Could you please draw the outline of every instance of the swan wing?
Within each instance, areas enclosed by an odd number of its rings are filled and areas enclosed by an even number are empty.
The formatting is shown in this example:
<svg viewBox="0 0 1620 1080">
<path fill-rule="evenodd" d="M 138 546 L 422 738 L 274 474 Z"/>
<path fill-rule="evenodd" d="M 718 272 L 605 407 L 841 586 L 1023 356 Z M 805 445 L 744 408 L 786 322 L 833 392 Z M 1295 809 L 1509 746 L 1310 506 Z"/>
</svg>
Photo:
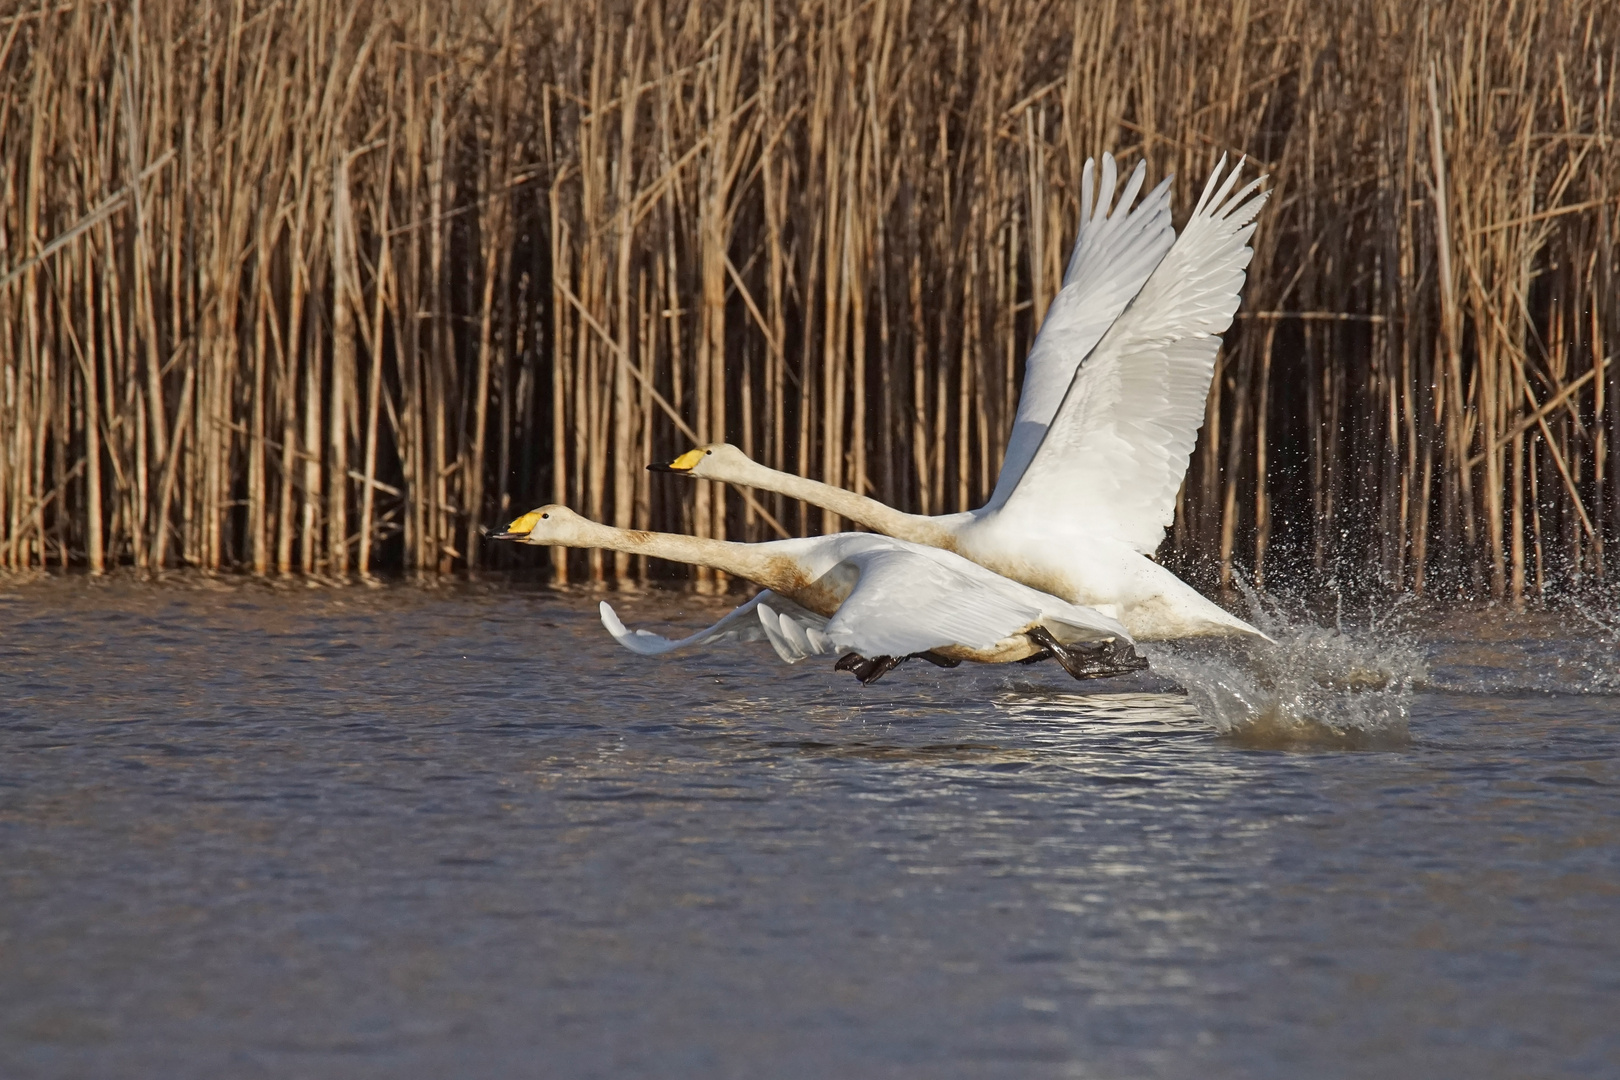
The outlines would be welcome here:
<svg viewBox="0 0 1620 1080">
<path fill-rule="evenodd" d="M 602 623 L 619 644 L 631 651 L 644 656 L 656 656 L 682 649 L 707 645 L 724 641 L 749 642 L 769 639 L 756 611 L 764 604 L 774 605 L 809 627 L 824 626 L 826 621 L 767 589 L 759 594 L 733 610 L 713 625 L 681 639 L 672 639 L 649 631 L 628 629 L 607 601 L 601 602 L 599 608 Z"/>
<path fill-rule="evenodd" d="M 1136 295 L 1174 242 L 1170 203 L 1170 178 L 1163 180 L 1135 209 L 1130 209 L 1145 179 L 1146 162 L 1138 164 L 1115 206 L 1116 168 L 1112 155 L 1103 154 L 1100 184 L 1094 185 L 1094 163 L 1088 160 L 1083 171 L 1081 225 L 1061 289 L 1051 304 L 1026 359 L 1024 378 L 1007 450 L 988 508 L 1000 506 L 1014 489 L 1034 455 L 1082 360 Z"/>
<path fill-rule="evenodd" d="M 811 656 L 821 655 L 837 651 L 837 646 L 823 633 L 828 620 L 779 597 L 772 597 L 784 609 L 780 613 L 767 603 L 760 603 L 756 610 L 765 635 L 781 659 L 790 665 Z"/>
<path fill-rule="evenodd" d="M 1118 320 L 1108 329 L 1074 377 L 1039 448 L 1002 508 L 1005 526 L 1052 540 L 1080 534 L 1110 535 L 1151 556 L 1174 518 L 1174 503 L 1202 422 L 1220 337 L 1235 316 L 1252 251 L 1248 243 L 1267 193 L 1260 191 L 1264 176 L 1233 193 L 1242 162 L 1222 179 L 1225 157 L 1212 175 L 1185 229 Z"/>
<path fill-rule="evenodd" d="M 858 575 L 853 588 L 828 623 L 825 634 L 839 647 L 870 656 L 903 656 L 951 645 L 985 650 L 1039 618 L 1041 609 L 1024 596 L 1025 588 L 1008 581 L 1009 588 L 999 588 L 959 568 L 916 551 L 898 548 L 864 553 L 848 560 Z M 987 572 L 990 581 L 1005 581 Z"/>
</svg>

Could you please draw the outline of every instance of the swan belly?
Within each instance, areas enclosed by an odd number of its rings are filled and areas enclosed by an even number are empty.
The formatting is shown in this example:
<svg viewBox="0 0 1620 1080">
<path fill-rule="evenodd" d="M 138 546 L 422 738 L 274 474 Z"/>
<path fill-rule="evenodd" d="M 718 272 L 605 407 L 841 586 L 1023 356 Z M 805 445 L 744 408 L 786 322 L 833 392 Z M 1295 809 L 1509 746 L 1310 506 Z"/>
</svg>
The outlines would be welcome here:
<svg viewBox="0 0 1620 1080">
<path fill-rule="evenodd" d="M 1042 647 L 1021 632 L 1002 639 L 988 649 L 974 649 L 958 645 L 935 647 L 929 651 L 951 660 L 966 662 L 993 664 L 1011 663 L 1026 659 L 1042 651 Z"/>
<path fill-rule="evenodd" d="M 1003 638 L 992 646 L 984 649 L 973 649 L 958 645 L 934 648 L 929 651 L 953 660 L 990 664 L 1002 664 L 1022 661 L 1037 655 L 1050 655 L 1044 645 L 1028 636 L 1030 631 L 1041 628 L 1064 645 L 1094 645 L 1101 642 L 1118 642 L 1119 638 L 1082 630 L 1076 626 L 1037 619 L 1016 633 Z"/>
<path fill-rule="evenodd" d="M 1048 541 L 1037 537 L 975 536 L 972 530 L 965 530 L 958 547 L 959 553 L 1002 575 L 1074 603 L 1092 607 L 1119 620 L 1136 640 L 1149 641 L 1213 635 L 1260 634 L 1254 627 L 1215 604 L 1165 568 L 1121 542 L 1105 537 L 1071 537 Z"/>
<path fill-rule="evenodd" d="M 1126 607 L 1119 619 L 1138 641 L 1159 641 L 1201 636 L 1264 635 L 1250 624 L 1215 604 L 1170 574 L 1177 588 L 1164 590 Z"/>
</svg>

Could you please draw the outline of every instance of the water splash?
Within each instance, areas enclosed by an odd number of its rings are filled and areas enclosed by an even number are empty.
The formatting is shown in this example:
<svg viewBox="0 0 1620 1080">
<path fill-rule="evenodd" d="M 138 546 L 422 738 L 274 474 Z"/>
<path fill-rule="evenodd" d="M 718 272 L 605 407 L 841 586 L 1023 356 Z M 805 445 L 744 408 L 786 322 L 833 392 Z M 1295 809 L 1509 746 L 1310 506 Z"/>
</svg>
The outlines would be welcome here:
<svg viewBox="0 0 1620 1080">
<path fill-rule="evenodd" d="M 1620 665 L 1615 658 L 1620 651 L 1620 588 L 1612 587 L 1572 597 L 1567 605 L 1587 627 L 1596 632 L 1596 639 L 1586 641 L 1590 655 L 1583 665 L 1587 675 L 1586 684 L 1583 688 L 1586 692 L 1603 693 L 1620 692 Z"/>
<path fill-rule="evenodd" d="M 1149 654 L 1154 670 L 1182 685 L 1201 718 L 1224 736 L 1245 745 L 1276 748 L 1291 747 L 1381 748 L 1407 744 L 1412 692 L 1426 681 L 1427 669 L 1416 633 L 1406 627 L 1407 605 L 1399 603 L 1356 627 L 1347 626 L 1338 614 L 1331 628 L 1310 617 L 1302 605 L 1247 590 L 1255 624 L 1275 642 L 1228 639 L 1193 640 L 1153 646 Z"/>
<path fill-rule="evenodd" d="M 1425 622 L 1425 640 L 1432 665 L 1428 688 L 1457 694 L 1499 696 L 1620 695 L 1620 590 L 1588 588 L 1579 592 L 1527 605 L 1521 610 L 1503 603 L 1470 606 L 1437 613 Z"/>
</svg>

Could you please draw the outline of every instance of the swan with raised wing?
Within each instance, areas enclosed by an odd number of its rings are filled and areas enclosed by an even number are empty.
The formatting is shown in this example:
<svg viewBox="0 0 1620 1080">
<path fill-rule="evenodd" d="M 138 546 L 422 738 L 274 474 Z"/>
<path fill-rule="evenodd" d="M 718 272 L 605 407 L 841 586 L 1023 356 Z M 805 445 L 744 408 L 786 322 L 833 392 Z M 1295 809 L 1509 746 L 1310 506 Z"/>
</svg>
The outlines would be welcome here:
<svg viewBox="0 0 1620 1080">
<path fill-rule="evenodd" d="M 1013 433 L 995 491 L 979 510 L 932 516 L 903 513 L 867 496 L 758 465 L 729 443 L 698 447 L 655 469 L 777 492 L 835 512 L 883 534 L 950 551 L 1025 585 L 1116 616 L 1136 639 L 1151 640 L 1222 634 L 1264 634 L 1203 596 L 1150 558 L 1174 518 L 1175 500 L 1201 425 L 1219 343 L 1239 304 L 1256 216 L 1267 198 L 1260 177 L 1234 193 L 1241 165 L 1226 174 L 1222 157 L 1179 239 L 1170 232 L 1168 206 L 1157 203 L 1162 185 L 1134 213 L 1106 215 L 1113 187 L 1113 160 L 1106 158 L 1097 209 L 1083 205 L 1083 225 L 1067 274 L 1031 349 Z M 1120 202 L 1122 212 L 1140 185 L 1141 167 Z M 1082 192 L 1089 197 L 1092 178 L 1088 167 Z"/>
<path fill-rule="evenodd" d="M 1075 678 L 1104 677 L 1142 669 L 1147 663 L 1133 651 L 1131 636 L 1114 618 L 1004 578 L 951 552 L 871 533 L 848 533 L 756 543 L 731 542 L 673 534 L 618 529 L 590 521 L 561 506 L 548 505 L 524 514 L 492 538 L 545 546 L 600 548 L 711 567 L 760 585 L 827 621 L 817 632 L 845 655 L 837 666 L 870 683 L 906 659 L 917 657 L 948 668 L 961 662 L 1004 663 L 1054 658 Z M 788 620 L 762 604 L 755 614 L 771 614 L 779 633 Z"/>
</svg>

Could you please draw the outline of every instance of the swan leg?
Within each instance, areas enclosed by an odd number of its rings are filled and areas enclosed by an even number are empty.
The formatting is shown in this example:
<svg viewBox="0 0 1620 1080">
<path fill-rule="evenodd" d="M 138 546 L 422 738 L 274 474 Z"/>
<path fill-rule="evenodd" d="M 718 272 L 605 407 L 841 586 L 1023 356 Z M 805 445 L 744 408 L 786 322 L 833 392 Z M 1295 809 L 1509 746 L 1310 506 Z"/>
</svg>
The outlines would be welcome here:
<svg viewBox="0 0 1620 1080">
<path fill-rule="evenodd" d="M 1037 626 L 1026 632 L 1029 638 L 1048 652 L 1076 680 L 1111 677 L 1140 670 L 1148 666 L 1147 659 L 1137 654 L 1131 644 L 1116 641 L 1091 645 L 1078 643 L 1066 645 L 1057 641 L 1044 627 Z"/>
<path fill-rule="evenodd" d="M 869 659 L 851 651 L 835 662 L 834 671 L 851 671 L 864 686 L 876 681 L 902 663 L 908 657 L 878 656 Z"/>
<path fill-rule="evenodd" d="M 908 658 L 921 659 L 939 668 L 950 669 L 960 666 L 962 660 L 948 658 L 930 650 L 912 654 Z"/>
</svg>

